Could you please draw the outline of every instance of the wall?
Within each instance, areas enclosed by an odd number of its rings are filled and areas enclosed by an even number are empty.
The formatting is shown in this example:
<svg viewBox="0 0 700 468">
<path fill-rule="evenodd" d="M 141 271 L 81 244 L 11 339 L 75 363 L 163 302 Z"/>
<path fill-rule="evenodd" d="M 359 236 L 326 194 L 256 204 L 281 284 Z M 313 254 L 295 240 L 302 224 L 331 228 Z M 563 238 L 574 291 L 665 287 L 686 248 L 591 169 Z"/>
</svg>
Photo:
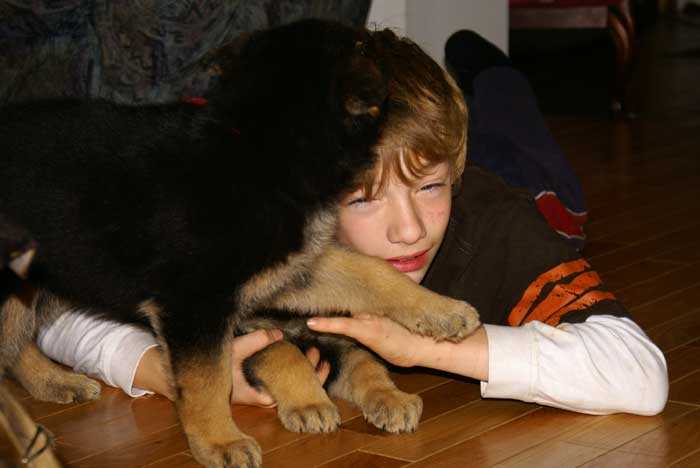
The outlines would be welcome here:
<svg viewBox="0 0 700 468">
<path fill-rule="evenodd" d="M 375 25 L 380 28 L 388 27 L 395 29 L 397 33 L 410 37 L 438 62 L 443 63 L 445 42 L 452 33 L 460 29 L 473 29 L 507 52 L 508 40 L 508 0 L 373 0 L 368 19 L 368 25 L 371 29 Z"/>
</svg>

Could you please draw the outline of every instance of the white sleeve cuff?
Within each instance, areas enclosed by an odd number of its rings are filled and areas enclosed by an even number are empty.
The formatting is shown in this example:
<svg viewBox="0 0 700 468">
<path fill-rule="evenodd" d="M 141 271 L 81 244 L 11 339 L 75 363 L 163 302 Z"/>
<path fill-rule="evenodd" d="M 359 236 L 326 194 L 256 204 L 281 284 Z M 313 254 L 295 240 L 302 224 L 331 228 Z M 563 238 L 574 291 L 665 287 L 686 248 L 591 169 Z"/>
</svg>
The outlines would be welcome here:
<svg viewBox="0 0 700 468">
<path fill-rule="evenodd" d="M 489 382 L 481 382 L 481 395 L 485 398 L 516 398 L 523 401 L 532 402 L 532 385 L 534 381 L 532 373 L 536 368 L 536 359 L 534 338 L 530 330 L 520 327 L 514 327 L 484 324 L 488 339 L 489 373 Z"/>
</svg>

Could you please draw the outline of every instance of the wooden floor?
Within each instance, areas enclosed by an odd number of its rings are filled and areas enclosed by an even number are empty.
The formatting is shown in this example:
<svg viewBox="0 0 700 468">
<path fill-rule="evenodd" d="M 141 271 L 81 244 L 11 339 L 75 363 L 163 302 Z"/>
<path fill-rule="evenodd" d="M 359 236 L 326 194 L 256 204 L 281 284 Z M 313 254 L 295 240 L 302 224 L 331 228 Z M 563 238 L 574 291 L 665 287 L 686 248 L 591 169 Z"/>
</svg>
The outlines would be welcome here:
<svg viewBox="0 0 700 468">
<path fill-rule="evenodd" d="M 275 411 L 236 406 L 232 411 L 239 425 L 264 447 L 264 467 L 516 467 L 700 467 L 700 113 L 698 83 L 700 76 L 700 60 L 674 57 L 681 48 L 700 47 L 700 31 L 663 23 L 644 45 L 635 87 L 647 93 L 636 101 L 640 117 L 632 122 L 614 122 L 603 117 L 549 116 L 553 133 L 572 160 L 584 184 L 591 216 L 586 256 L 667 356 L 671 384 L 670 399 L 664 412 L 656 417 L 640 417 L 622 414 L 602 417 L 587 416 L 513 401 L 481 400 L 477 383 L 422 372 L 396 375 L 401 389 L 422 394 L 425 407 L 420 429 L 414 434 L 396 436 L 383 434 L 367 425 L 355 409 L 340 403 L 343 425 L 336 433 L 322 436 L 287 433 L 277 421 Z M 191 457 L 171 403 L 162 397 L 130 399 L 117 390 L 106 388 L 99 402 L 64 406 L 33 401 L 22 390 L 14 388 L 31 415 L 55 433 L 57 453 L 68 467 L 183 467 L 198 466 Z"/>
</svg>

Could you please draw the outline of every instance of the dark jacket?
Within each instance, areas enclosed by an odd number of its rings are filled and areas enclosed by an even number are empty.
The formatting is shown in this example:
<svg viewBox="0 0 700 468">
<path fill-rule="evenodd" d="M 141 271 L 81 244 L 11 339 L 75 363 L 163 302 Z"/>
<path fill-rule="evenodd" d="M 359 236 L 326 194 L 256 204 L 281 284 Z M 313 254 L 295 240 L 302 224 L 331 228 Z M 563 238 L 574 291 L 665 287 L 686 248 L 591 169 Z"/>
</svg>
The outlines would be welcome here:
<svg viewBox="0 0 700 468">
<path fill-rule="evenodd" d="M 538 320 L 555 326 L 561 322 L 582 322 L 591 315 L 602 314 L 629 317 L 622 305 L 617 302 L 575 247 L 551 228 L 538 209 L 531 194 L 524 190 L 508 187 L 500 178 L 472 165 L 465 170 L 460 190 L 454 198 L 451 218 L 444 242 L 422 284 L 436 292 L 467 301 L 477 308 L 484 323 L 518 326 L 532 320 Z"/>
</svg>

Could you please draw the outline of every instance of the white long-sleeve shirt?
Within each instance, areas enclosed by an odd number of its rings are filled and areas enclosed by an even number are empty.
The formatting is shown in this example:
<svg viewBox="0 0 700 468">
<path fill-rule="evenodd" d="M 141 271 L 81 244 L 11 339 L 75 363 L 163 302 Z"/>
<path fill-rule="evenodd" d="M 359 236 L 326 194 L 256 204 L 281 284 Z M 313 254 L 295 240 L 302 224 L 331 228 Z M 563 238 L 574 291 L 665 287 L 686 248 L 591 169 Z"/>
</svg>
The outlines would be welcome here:
<svg viewBox="0 0 700 468">
<path fill-rule="evenodd" d="M 554 328 L 541 322 L 531 322 L 519 327 L 485 325 L 489 346 L 489 381 L 481 383 L 481 395 L 486 398 L 508 398 L 592 414 L 623 412 L 645 415 L 657 414 L 664 408 L 668 394 L 668 381 L 666 364 L 663 354 L 634 322 L 626 318 L 604 315 L 589 317 L 584 323 L 564 323 Z M 153 335 L 136 326 L 122 324 L 73 312 L 66 312 L 56 321 L 39 332 L 38 345 L 48 356 L 81 372 L 98 378 L 110 385 L 119 387 L 132 396 L 139 396 L 149 392 L 133 387 L 133 379 L 140 359 L 147 350 L 157 345 Z"/>
</svg>

